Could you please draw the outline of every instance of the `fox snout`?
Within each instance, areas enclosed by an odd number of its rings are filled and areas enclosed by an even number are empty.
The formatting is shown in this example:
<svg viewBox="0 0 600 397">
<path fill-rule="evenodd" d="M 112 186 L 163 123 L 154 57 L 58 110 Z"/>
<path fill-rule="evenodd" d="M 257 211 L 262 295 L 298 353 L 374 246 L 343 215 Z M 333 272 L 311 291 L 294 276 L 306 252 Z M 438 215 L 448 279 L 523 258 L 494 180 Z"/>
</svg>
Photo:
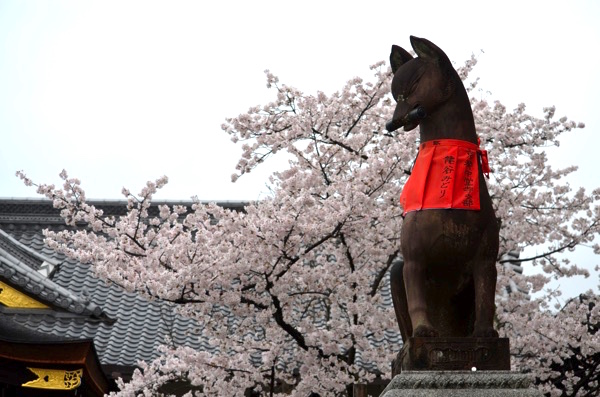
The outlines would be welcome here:
<svg viewBox="0 0 600 397">
<path fill-rule="evenodd" d="M 427 116 L 427 113 L 423 107 L 419 106 L 404 115 L 405 116 L 397 118 L 395 117 L 386 123 L 386 129 L 388 132 L 392 132 L 404 126 L 405 132 L 414 129 L 418 125 L 421 120 Z M 394 115 L 396 116 L 397 110 Z"/>
</svg>

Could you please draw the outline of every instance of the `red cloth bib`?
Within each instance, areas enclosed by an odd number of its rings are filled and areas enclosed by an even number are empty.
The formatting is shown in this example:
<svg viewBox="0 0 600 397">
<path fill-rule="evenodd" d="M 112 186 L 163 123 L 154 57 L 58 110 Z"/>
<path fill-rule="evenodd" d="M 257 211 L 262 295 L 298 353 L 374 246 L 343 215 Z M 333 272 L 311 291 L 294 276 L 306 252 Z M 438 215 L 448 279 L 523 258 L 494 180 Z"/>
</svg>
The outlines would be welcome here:
<svg viewBox="0 0 600 397">
<path fill-rule="evenodd" d="M 479 149 L 477 145 L 463 140 L 441 139 L 422 143 L 412 172 L 401 193 L 400 200 L 404 213 L 425 209 L 457 209 L 480 210 L 479 191 L 478 160 L 481 158 L 483 172 L 488 176 L 490 171 L 486 151 Z"/>
</svg>

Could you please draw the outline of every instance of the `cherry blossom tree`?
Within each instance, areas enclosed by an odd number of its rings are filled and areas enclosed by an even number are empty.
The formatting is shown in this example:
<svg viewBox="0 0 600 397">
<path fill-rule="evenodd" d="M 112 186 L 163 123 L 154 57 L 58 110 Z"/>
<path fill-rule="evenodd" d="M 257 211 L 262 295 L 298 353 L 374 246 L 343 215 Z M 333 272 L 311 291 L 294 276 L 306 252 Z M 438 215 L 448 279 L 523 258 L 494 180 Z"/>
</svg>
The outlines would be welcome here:
<svg viewBox="0 0 600 397">
<path fill-rule="evenodd" d="M 289 155 L 289 167 L 271 175 L 271 196 L 238 212 L 198 202 L 190 208 L 161 206 L 157 218 L 148 213 L 154 193 L 168 182 L 166 177 L 150 182 L 136 195 L 123 188 L 128 214 L 112 218 L 88 203 L 79 181 L 62 172 L 63 187 L 38 184 L 38 192 L 51 199 L 73 231 L 45 232 L 47 245 L 92 267 L 99 276 L 148 298 L 172 301 L 182 315 L 197 319 L 213 348 L 210 352 L 164 346 L 160 360 L 143 364 L 130 383 L 121 385 L 123 395 L 157 395 L 162 384 L 181 378 L 201 387 L 196 395 L 242 395 L 250 389 L 261 395 L 279 395 L 277 385 L 290 384 L 293 396 L 306 396 L 315 391 L 324 396 L 348 396 L 349 385 L 390 376 L 390 364 L 400 347 L 380 343 L 388 332 L 398 332 L 392 308 L 383 304 L 382 294 L 391 265 L 398 257 L 402 218 L 398 198 L 416 155 L 417 131 L 389 134 L 382 129 L 394 110 L 389 93 L 390 71 L 382 62 L 371 67 L 373 79 L 352 78 L 338 93 L 309 95 L 282 83 L 267 70 L 267 84 L 276 94 L 272 102 L 225 121 L 222 129 L 244 148 L 233 180 L 259 167 L 268 158 L 283 150 Z M 562 134 L 584 126 L 564 118 L 554 119 L 555 108 L 546 108 L 542 119 L 526 114 L 524 104 L 509 112 L 502 104 L 473 96 L 472 105 L 482 144 L 488 151 L 493 172 L 488 184 L 498 216 L 502 223 L 497 302 L 497 326 L 502 334 L 511 338 L 514 369 L 530 372 L 543 391 L 555 395 L 584 395 L 598 389 L 598 295 L 589 291 L 558 309 L 551 306 L 558 291 L 543 292 L 551 278 L 588 274 L 587 269 L 560 258 L 559 254 L 592 242 L 600 230 L 599 189 L 588 194 L 583 188 L 573 192 L 566 181 L 575 167 L 557 170 L 549 165 L 544 149 L 558 144 Z M 473 94 L 478 82 L 467 78 L 477 60 L 473 57 L 458 70 Z M 504 258 L 529 246 L 542 246 L 543 252 L 534 257 Z M 514 271 L 514 264 L 539 268 L 539 274 L 526 276 Z M 23 173 L 18 173 L 27 184 L 33 184 Z"/>
</svg>

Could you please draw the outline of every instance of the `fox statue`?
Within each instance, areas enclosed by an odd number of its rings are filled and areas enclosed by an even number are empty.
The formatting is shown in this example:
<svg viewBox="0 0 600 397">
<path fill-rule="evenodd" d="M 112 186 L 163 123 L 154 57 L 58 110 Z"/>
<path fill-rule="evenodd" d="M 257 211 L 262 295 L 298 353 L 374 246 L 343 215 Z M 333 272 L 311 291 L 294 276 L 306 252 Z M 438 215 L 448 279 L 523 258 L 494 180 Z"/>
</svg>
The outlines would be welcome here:
<svg viewBox="0 0 600 397">
<path fill-rule="evenodd" d="M 495 215 L 484 177 L 489 171 L 486 152 L 480 149 L 469 98 L 460 78 L 446 54 L 429 40 L 411 36 L 410 40 L 417 57 L 394 45 L 390 57 L 393 76 L 391 91 L 397 103 L 392 119 L 385 125 L 389 133 L 402 127 L 407 131 L 420 127 L 419 152 L 411 174 L 404 188 L 400 199 L 405 217 L 402 227 L 401 244 L 403 263 L 398 262 L 391 270 L 391 282 L 394 307 L 404 343 L 410 337 L 499 337 L 493 326 L 495 311 L 496 263 L 499 244 L 499 223 Z"/>
</svg>

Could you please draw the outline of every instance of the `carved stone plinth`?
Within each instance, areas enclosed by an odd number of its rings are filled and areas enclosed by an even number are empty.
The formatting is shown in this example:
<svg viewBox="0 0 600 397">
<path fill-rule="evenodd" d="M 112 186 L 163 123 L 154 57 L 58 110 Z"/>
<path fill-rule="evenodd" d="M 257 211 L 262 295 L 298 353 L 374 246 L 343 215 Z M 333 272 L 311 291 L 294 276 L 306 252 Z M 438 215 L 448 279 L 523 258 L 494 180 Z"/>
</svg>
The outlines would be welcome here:
<svg viewBox="0 0 600 397">
<path fill-rule="evenodd" d="M 473 372 L 463 371 L 406 371 L 394 377 L 380 397 L 484 397 L 539 397 L 543 396 L 538 390 L 530 388 L 530 381 L 529 376 L 507 371 L 477 371 Z"/>
<path fill-rule="evenodd" d="M 405 371 L 419 371 L 423 370 L 444 371 L 468 371 L 475 367 L 478 371 L 489 370 L 510 371 L 510 355 L 508 338 L 472 338 L 440 337 L 434 338 L 410 337 L 406 342 L 393 364 L 392 376 Z"/>
</svg>

